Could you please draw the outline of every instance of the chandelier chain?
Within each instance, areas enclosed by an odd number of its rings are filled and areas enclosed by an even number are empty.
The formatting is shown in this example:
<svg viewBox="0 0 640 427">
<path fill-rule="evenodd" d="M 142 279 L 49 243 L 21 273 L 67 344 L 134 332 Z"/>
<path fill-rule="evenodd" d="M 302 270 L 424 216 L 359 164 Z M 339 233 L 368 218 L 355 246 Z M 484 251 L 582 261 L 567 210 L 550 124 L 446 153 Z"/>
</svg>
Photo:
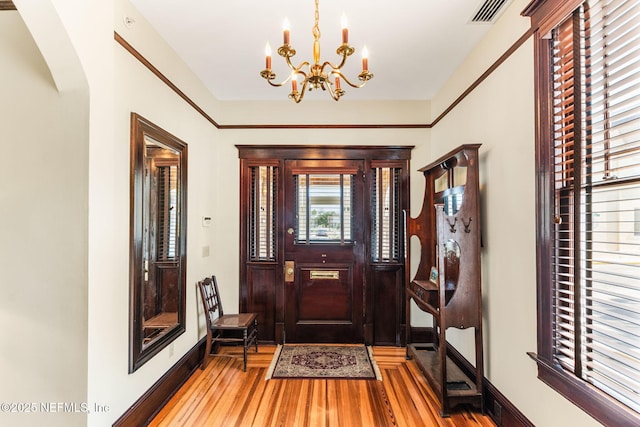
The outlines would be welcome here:
<svg viewBox="0 0 640 427">
<path fill-rule="evenodd" d="M 319 27 L 319 0 L 315 0 L 315 23 L 312 32 L 315 41 L 319 41 L 321 34 Z"/>
</svg>

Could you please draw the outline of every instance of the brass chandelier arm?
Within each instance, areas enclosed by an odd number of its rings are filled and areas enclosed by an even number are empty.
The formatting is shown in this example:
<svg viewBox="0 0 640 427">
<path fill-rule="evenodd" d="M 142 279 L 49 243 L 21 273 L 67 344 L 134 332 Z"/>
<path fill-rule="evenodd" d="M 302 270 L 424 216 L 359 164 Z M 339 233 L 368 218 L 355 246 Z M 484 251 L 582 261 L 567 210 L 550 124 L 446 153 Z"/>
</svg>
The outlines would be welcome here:
<svg viewBox="0 0 640 427">
<path fill-rule="evenodd" d="M 298 73 L 303 73 L 302 68 L 306 66 L 307 68 L 311 65 L 310 64 L 307 60 L 299 64 L 297 67 L 293 65 L 289 57 L 285 57 L 287 66 L 291 69 L 291 71 Z"/>
<path fill-rule="evenodd" d="M 336 67 L 332 67 L 335 69 L 341 68 L 345 65 L 347 58 L 355 52 L 355 48 L 354 48 L 350 46 L 346 43 L 344 43 L 336 50 L 336 54 L 337 54 L 342 57 L 340 64 Z"/>
<path fill-rule="evenodd" d="M 312 32 L 314 40 L 313 47 L 313 62 L 305 61 L 296 66 L 291 62 L 291 58 L 296 55 L 296 51 L 290 44 L 290 31 L 287 19 L 283 28 L 284 44 L 277 49 L 278 54 L 284 58 L 291 72 L 288 77 L 279 83 L 275 83 L 276 75 L 271 68 L 271 49 L 268 43 L 265 49 L 266 67 L 260 74 L 271 86 L 280 87 L 291 81 L 291 91 L 288 97 L 297 103 L 301 102 L 306 92 L 321 89 L 329 92 L 332 98 L 337 101 L 344 95 L 345 91 L 341 89 L 341 81 L 354 88 L 362 88 L 374 75 L 368 71 L 368 58 L 366 46 L 363 51 L 362 66 L 362 72 L 357 76 L 361 83 L 357 84 L 351 81 L 340 71 L 345 65 L 348 57 L 355 53 L 355 49 L 348 44 L 348 28 L 343 15 L 342 44 L 335 50 L 340 64 L 336 65 L 329 61 L 321 63 L 320 54 L 319 0 L 315 0 L 315 20 Z M 298 75 L 304 76 L 302 82 L 297 80 Z M 299 91 L 297 86 L 301 83 L 302 85 Z"/>
<path fill-rule="evenodd" d="M 267 80 L 267 81 L 271 86 L 276 87 L 281 87 L 285 85 L 290 79 L 290 78 L 287 79 L 279 83 L 275 83 L 270 80 Z"/>
<path fill-rule="evenodd" d="M 373 75 L 369 78 L 363 81 L 363 83 L 359 84 L 352 83 L 343 73 L 335 70 L 333 70 L 329 75 L 339 76 L 342 80 L 350 86 L 354 88 L 362 88 L 366 83 Z"/>
<path fill-rule="evenodd" d="M 300 103 L 304 97 L 305 93 L 307 92 L 307 88 L 308 80 L 305 79 L 302 88 L 300 92 L 294 90 L 289 94 L 289 98 L 295 101 L 295 103 Z"/>
<path fill-rule="evenodd" d="M 292 71 L 286 79 L 279 83 L 275 83 L 272 81 L 276 79 L 276 74 L 270 69 L 265 69 L 261 71 L 260 75 L 267 80 L 270 85 L 274 87 L 280 87 L 286 84 L 293 79 L 293 75 L 297 74 L 302 75 L 306 83 L 308 75 L 301 69 L 305 66 L 310 66 L 309 62 L 305 61 L 300 64 L 296 67 L 294 67 L 289 58 L 285 56 L 287 65 Z"/>
<path fill-rule="evenodd" d="M 274 87 L 279 87 L 283 86 L 288 82 L 290 81 L 292 77 L 291 75 L 283 81 L 279 83 L 275 83 L 272 81 L 276 79 L 276 74 L 271 71 L 270 69 L 265 69 L 261 71 L 260 75 L 266 80 L 268 84 Z"/>
<path fill-rule="evenodd" d="M 338 101 L 343 94 L 344 96 L 345 91 L 341 89 L 337 88 L 334 90 L 333 85 L 328 80 L 327 85 L 328 89 L 332 98 L 336 101 Z"/>
</svg>

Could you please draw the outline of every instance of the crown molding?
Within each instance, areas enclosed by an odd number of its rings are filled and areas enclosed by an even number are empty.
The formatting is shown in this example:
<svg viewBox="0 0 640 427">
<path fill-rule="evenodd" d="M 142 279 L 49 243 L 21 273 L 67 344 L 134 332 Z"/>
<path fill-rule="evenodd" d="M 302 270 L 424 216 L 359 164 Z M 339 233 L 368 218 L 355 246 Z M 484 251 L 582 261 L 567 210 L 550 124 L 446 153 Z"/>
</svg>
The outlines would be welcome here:
<svg viewBox="0 0 640 427">
<path fill-rule="evenodd" d="M 9 10 L 18 10 L 13 2 L 14 1 L 9 0 L 0 0 L 0 11 Z"/>
<path fill-rule="evenodd" d="M 431 123 L 407 124 L 260 124 L 226 125 L 219 124 L 165 76 L 140 53 L 127 42 L 124 38 L 114 31 L 114 39 L 131 54 L 207 120 L 217 128 L 222 130 L 243 129 L 429 129 L 433 127 L 440 121 L 460 103 L 516 51 L 532 36 L 534 30 L 530 28 L 503 53 L 496 61 L 457 98 Z"/>
</svg>

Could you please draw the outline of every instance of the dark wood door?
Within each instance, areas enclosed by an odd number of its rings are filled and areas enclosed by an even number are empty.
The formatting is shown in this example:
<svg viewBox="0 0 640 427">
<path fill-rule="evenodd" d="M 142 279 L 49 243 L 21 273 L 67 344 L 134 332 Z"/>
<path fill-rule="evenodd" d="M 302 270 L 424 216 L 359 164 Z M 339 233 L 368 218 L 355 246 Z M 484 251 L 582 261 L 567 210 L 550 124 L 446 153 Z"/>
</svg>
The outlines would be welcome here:
<svg viewBox="0 0 640 427">
<path fill-rule="evenodd" d="M 285 341 L 292 342 L 356 343 L 364 341 L 363 329 L 364 321 L 364 229 L 363 225 L 364 205 L 363 160 L 286 160 L 285 165 L 285 240 L 284 267 L 285 297 L 284 305 Z"/>
</svg>

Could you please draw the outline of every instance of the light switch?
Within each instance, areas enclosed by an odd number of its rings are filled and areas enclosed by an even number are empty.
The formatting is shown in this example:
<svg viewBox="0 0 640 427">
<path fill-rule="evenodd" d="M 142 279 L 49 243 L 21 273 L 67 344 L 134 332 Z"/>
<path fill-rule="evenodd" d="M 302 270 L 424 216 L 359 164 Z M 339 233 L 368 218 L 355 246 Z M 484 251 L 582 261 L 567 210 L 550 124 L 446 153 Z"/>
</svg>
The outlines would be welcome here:
<svg viewBox="0 0 640 427">
<path fill-rule="evenodd" d="M 202 257 L 208 257 L 210 254 L 210 246 L 206 246 L 202 247 Z"/>
</svg>

